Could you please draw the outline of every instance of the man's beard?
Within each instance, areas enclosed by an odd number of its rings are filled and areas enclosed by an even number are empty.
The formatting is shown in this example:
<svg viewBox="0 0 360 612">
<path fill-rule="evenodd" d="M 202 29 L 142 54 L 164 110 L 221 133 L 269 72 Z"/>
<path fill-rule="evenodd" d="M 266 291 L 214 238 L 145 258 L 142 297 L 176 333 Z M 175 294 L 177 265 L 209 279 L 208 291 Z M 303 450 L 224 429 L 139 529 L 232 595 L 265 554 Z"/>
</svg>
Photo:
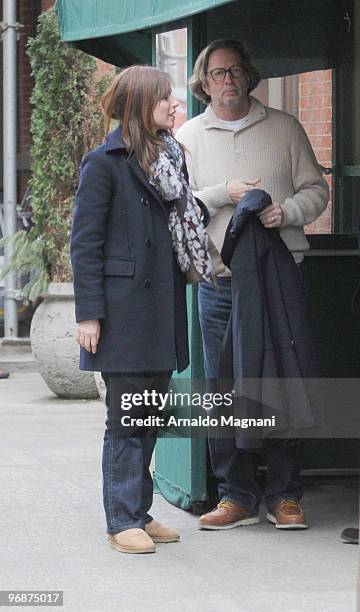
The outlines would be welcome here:
<svg viewBox="0 0 360 612">
<path fill-rule="evenodd" d="M 236 96 L 223 96 L 219 104 L 222 108 L 239 108 L 243 107 L 246 103 L 248 98 L 246 90 L 242 88 L 236 90 Z"/>
</svg>

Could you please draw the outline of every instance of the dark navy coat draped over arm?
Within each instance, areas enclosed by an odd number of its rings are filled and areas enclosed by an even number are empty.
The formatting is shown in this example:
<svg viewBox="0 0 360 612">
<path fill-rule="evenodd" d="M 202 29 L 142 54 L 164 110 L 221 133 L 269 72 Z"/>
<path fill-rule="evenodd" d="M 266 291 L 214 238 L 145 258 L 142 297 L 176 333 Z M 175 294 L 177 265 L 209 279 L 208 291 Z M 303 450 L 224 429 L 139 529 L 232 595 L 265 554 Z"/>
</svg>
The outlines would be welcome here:
<svg viewBox="0 0 360 612">
<path fill-rule="evenodd" d="M 299 432 L 309 430 L 316 426 L 317 403 L 319 398 L 314 391 L 311 381 L 319 376 L 316 349 L 313 339 L 306 299 L 298 268 L 291 254 L 276 229 L 265 229 L 255 214 L 271 203 L 269 196 L 263 190 L 252 190 L 241 199 L 228 226 L 221 254 L 224 262 L 232 270 L 232 311 L 222 346 L 219 369 L 219 379 L 225 388 L 235 389 L 233 410 L 237 418 L 258 418 L 276 416 L 276 424 L 273 428 L 235 429 L 235 443 L 238 448 L 262 448 L 263 436 L 276 437 L 281 430 L 283 437 L 299 437 Z M 233 446 L 234 440 L 219 438 L 216 443 L 219 452 Z"/>
</svg>

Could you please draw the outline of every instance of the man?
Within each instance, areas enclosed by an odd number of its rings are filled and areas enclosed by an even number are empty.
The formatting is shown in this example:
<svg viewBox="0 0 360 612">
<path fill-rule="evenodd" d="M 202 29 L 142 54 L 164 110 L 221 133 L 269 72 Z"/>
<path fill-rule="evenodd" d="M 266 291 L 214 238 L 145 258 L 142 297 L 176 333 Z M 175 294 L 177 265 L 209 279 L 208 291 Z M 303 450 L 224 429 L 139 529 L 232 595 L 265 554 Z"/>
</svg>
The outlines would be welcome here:
<svg viewBox="0 0 360 612">
<path fill-rule="evenodd" d="M 190 84 L 193 94 L 208 105 L 205 112 L 185 123 L 177 133 L 177 138 L 185 146 L 190 182 L 195 195 L 207 205 L 211 216 L 207 231 L 220 253 L 226 228 L 236 205 L 247 192 L 259 188 L 269 192 L 273 203 L 262 211 L 259 218 L 265 228 L 279 228 L 280 234 L 298 265 L 301 278 L 303 254 L 309 247 L 302 226 L 313 222 L 325 209 L 328 201 L 328 187 L 322 175 L 308 139 L 301 125 L 293 116 L 264 106 L 250 94 L 260 81 L 260 76 L 252 65 L 248 52 L 238 41 L 218 40 L 209 44 L 198 57 Z M 256 452 L 243 450 L 216 452 L 214 440 L 208 440 L 213 470 L 219 481 L 219 504 L 213 511 L 200 517 L 199 527 L 206 529 L 225 529 L 259 522 L 258 511 L 263 493 L 256 479 Z M 271 440 L 265 446 L 268 468 L 264 497 L 268 512 L 267 517 L 278 529 L 305 529 L 307 525 L 299 501 L 303 493 L 299 477 L 300 467 L 301 441 L 295 440 Z M 205 375 L 207 379 L 217 379 L 220 349 L 231 310 L 231 275 L 228 269 L 220 279 L 218 291 L 205 283 L 199 285 L 199 315 L 203 339 Z"/>
</svg>

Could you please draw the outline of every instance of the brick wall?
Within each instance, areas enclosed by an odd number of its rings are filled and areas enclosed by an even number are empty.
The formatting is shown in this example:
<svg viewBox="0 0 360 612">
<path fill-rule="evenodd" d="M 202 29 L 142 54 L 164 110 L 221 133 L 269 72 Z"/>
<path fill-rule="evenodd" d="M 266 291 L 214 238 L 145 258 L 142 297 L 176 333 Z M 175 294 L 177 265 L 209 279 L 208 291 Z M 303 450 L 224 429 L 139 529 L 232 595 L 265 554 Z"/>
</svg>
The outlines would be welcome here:
<svg viewBox="0 0 360 612">
<path fill-rule="evenodd" d="M 19 186 L 18 201 L 21 201 L 25 191 L 30 174 L 30 159 L 31 137 L 30 133 L 31 107 L 30 99 L 33 86 L 30 64 L 26 51 L 26 43 L 28 38 L 34 34 L 35 6 L 35 2 L 19 2 L 18 20 L 22 25 L 20 37 L 17 50 L 18 56 L 18 125 L 18 148 Z"/>
<path fill-rule="evenodd" d="M 34 35 L 34 25 L 37 21 L 38 14 L 36 12 L 39 7 L 39 4 L 30 0 L 29 2 L 20 2 L 19 6 L 18 21 L 24 26 L 21 30 L 21 37 L 18 46 L 18 142 L 19 188 L 18 201 L 21 201 L 26 189 L 30 174 L 30 161 L 31 137 L 30 130 L 32 106 L 30 100 L 33 84 L 30 63 L 26 51 L 26 44 L 28 37 Z M 99 78 L 112 67 L 98 59 L 98 68 L 95 78 Z M 56 0 L 41 0 L 41 12 L 45 11 L 54 6 Z"/>
<path fill-rule="evenodd" d="M 332 70 L 322 70 L 301 74 L 299 78 L 299 117 L 302 124 L 308 135 L 318 161 L 322 165 L 326 167 L 332 167 Z M 306 228 L 306 233 L 331 233 L 332 227 L 331 176 L 325 176 L 330 188 L 330 201 L 327 208 L 318 220 Z"/>
<path fill-rule="evenodd" d="M 97 65 L 94 77 L 96 81 L 100 80 L 107 72 L 114 69 L 114 66 L 102 60 L 98 59 L 96 59 L 96 63 Z"/>
<path fill-rule="evenodd" d="M 26 52 L 26 43 L 29 37 L 34 36 L 34 25 L 37 20 L 38 2 L 19 2 L 18 20 L 22 25 L 21 34 L 18 46 L 18 136 L 18 146 L 19 186 L 18 201 L 21 201 L 26 189 L 30 173 L 30 159 L 31 139 L 30 128 L 32 107 L 30 101 L 33 85 L 33 80 L 31 76 L 31 69 L 29 59 Z M 52 6 L 55 0 L 42 0 L 41 5 L 41 10 L 46 10 Z"/>
<path fill-rule="evenodd" d="M 18 176 L 18 201 L 20 202 L 25 192 L 30 175 L 30 159 L 31 139 L 30 128 L 32 107 L 30 101 L 33 85 L 30 63 L 26 51 L 26 43 L 29 37 L 35 35 L 34 24 L 37 22 L 39 3 L 31 0 L 28 2 L 19 2 L 18 16 L 18 20 L 22 25 L 20 39 L 18 45 L 18 123 L 18 165 L 19 169 Z M 41 0 L 41 11 L 47 10 L 54 5 L 55 0 Z"/>
<path fill-rule="evenodd" d="M 41 0 L 41 11 L 45 11 L 54 6 L 55 2 L 55 0 Z"/>
</svg>

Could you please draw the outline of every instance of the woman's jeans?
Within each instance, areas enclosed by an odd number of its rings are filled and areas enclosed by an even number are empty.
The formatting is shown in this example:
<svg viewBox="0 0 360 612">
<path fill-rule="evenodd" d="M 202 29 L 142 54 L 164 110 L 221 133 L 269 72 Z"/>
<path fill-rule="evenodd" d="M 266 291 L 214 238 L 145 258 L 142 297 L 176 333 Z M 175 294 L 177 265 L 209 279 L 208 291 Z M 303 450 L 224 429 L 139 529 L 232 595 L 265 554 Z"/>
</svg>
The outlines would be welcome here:
<svg viewBox="0 0 360 612">
<path fill-rule="evenodd" d="M 114 534 L 127 529 L 136 528 L 144 529 L 146 523 L 153 519 L 149 513 L 153 499 L 153 485 L 149 467 L 157 436 L 157 427 L 127 426 L 121 425 L 121 419 L 124 415 L 136 418 L 143 418 L 147 416 L 159 416 L 158 409 L 153 406 L 148 406 L 143 403 L 139 406 L 134 406 L 130 409 L 124 409 L 125 400 L 129 402 L 129 394 L 140 393 L 144 395 L 144 391 L 155 391 L 163 393 L 167 392 L 172 372 L 158 372 L 154 373 L 135 374 L 101 373 L 106 385 L 106 395 L 107 415 L 103 447 L 102 467 L 103 473 L 103 500 L 108 534 Z"/>
<path fill-rule="evenodd" d="M 266 484 L 264 492 L 256 477 L 258 455 L 257 451 L 240 450 L 225 452 L 216 452 L 215 447 L 215 439 L 209 438 L 209 449 L 213 471 L 219 482 L 218 486 L 219 498 L 231 500 L 247 509 L 252 513 L 257 513 L 263 495 L 268 509 L 271 510 L 281 498 L 299 500 L 303 492 L 299 475 L 301 466 L 302 444 L 298 439 L 287 440 L 281 439 L 274 439 L 266 441 L 263 449 L 266 453 L 267 461 L 267 471 Z M 218 278 L 218 290 L 206 283 L 200 283 L 198 293 L 199 315 L 203 341 L 204 363 L 206 380 L 218 379 L 219 359 L 222 341 L 224 337 L 231 311 L 232 300 L 231 289 L 231 278 Z M 302 281 L 302 266 L 298 270 Z"/>
</svg>

